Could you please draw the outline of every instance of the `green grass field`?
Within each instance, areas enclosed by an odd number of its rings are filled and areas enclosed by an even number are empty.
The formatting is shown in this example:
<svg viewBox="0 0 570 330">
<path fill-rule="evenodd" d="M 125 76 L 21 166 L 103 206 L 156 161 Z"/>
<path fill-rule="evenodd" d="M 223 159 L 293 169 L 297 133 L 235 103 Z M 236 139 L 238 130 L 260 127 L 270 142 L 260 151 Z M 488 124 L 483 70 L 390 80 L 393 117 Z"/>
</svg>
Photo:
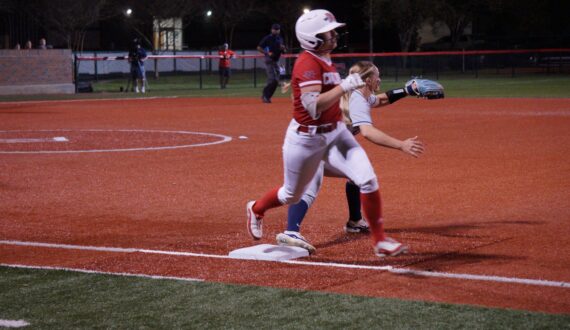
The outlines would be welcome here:
<svg viewBox="0 0 570 330">
<path fill-rule="evenodd" d="M 157 80 L 149 78 L 149 92 L 143 95 L 139 94 L 119 92 L 121 87 L 125 88 L 127 83 L 126 79 L 101 80 L 93 83 L 94 93 L 81 93 L 73 95 L 26 95 L 0 96 L 0 101 L 43 100 L 111 98 L 140 97 L 165 97 L 170 96 L 193 97 L 260 97 L 262 89 L 265 83 L 265 75 L 261 72 L 257 73 L 257 87 L 254 87 L 253 73 L 237 73 L 232 76 L 228 88 L 223 90 L 219 89 L 217 74 L 203 74 L 203 89 L 199 89 L 199 77 L 195 75 L 162 76 Z M 570 97 L 570 75 L 519 75 L 513 78 L 507 75 L 481 77 L 476 79 L 472 76 L 442 76 L 438 81 L 444 85 L 447 97 L 536 97 L 565 98 Z M 405 81 L 395 82 L 393 78 L 389 77 L 383 80 L 381 88 L 385 90 L 401 87 Z M 281 94 L 278 89 L 274 97 L 289 97 L 289 94 Z"/>
<path fill-rule="evenodd" d="M 570 316 L 554 315 L 468 306 L 384 299 L 237 285 L 227 285 L 212 283 L 133 278 L 108 275 L 85 274 L 62 271 L 30 270 L 0 267 L 0 320 L 25 320 L 34 328 L 68 329 L 73 328 L 116 328 L 125 329 L 138 328 L 157 329 L 190 328 L 197 329 L 214 328 L 251 329 L 255 328 L 304 329 L 566 329 L 570 326 Z"/>
<path fill-rule="evenodd" d="M 443 77 L 439 80 L 444 86 L 448 97 L 570 97 L 570 75 L 535 76 L 518 76 L 514 78 L 501 76 L 478 78 L 457 76 Z M 253 74 L 234 74 L 227 90 L 219 90 L 218 77 L 214 74 L 204 74 L 203 79 L 203 89 L 199 89 L 199 78 L 195 76 L 170 76 L 162 77 L 158 80 L 149 79 L 151 94 L 156 95 L 176 95 L 197 97 L 204 96 L 212 97 L 259 96 L 265 83 L 265 76 L 262 72 L 257 75 L 257 88 L 253 88 Z M 121 86 L 126 86 L 126 80 L 119 80 L 103 81 L 96 84 L 94 88 L 99 92 L 118 92 Z M 382 85 L 382 91 L 403 86 L 404 81 L 395 82 L 393 78 L 384 78 Z M 277 91 L 276 96 L 287 96 Z"/>
</svg>

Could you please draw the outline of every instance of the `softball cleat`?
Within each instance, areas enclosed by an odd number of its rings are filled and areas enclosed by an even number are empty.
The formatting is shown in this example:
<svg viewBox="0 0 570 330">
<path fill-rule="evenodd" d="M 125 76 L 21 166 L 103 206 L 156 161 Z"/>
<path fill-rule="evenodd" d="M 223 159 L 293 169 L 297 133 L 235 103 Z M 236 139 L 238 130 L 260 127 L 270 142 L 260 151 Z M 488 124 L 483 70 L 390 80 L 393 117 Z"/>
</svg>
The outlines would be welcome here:
<svg viewBox="0 0 570 330">
<path fill-rule="evenodd" d="M 374 249 L 375 255 L 381 258 L 391 256 L 395 256 L 407 253 L 409 249 L 408 246 L 398 242 L 392 238 L 386 237 L 384 241 L 380 241 L 375 245 Z"/>
<path fill-rule="evenodd" d="M 362 219 L 361 219 L 357 221 L 348 221 L 345 226 L 344 229 L 346 233 L 369 233 L 370 229 L 368 224 L 366 220 Z"/>
<path fill-rule="evenodd" d="M 299 232 L 291 231 L 286 231 L 281 233 L 276 236 L 276 240 L 279 246 L 294 246 L 303 248 L 308 250 L 309 254 L 316 252 L 316 248 L 307 241 Z"/>
<path fill-rule="evenodd" d="M 247 226 L 248 232 L 253 239 L 258 240 L 262 238 L 263 231 L 262 226 L 262 218 L 256 216 L 252 208 L 256 201 L 251 201 L 246 204 L 247 222 Z"/>
</svg>

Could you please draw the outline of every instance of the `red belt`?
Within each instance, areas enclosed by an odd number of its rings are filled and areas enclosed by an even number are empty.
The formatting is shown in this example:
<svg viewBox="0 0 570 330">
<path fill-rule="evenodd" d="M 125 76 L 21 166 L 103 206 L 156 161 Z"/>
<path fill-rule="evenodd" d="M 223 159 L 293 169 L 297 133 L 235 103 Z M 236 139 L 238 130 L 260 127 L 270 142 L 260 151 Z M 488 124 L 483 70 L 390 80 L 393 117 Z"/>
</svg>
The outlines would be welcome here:
<svg viewBox="0 0 570 330">
<path fill-rule="evenodd" d="M 321 134 L 330 132 L 337 128 L 337 122 L 333 122 L 333 123 L 321 125 L 319 126 L 310 126 L 300 125 L 297 129 L 298 132 L 310 133 L 313 132 L 316 134 Z"/>
</svg>

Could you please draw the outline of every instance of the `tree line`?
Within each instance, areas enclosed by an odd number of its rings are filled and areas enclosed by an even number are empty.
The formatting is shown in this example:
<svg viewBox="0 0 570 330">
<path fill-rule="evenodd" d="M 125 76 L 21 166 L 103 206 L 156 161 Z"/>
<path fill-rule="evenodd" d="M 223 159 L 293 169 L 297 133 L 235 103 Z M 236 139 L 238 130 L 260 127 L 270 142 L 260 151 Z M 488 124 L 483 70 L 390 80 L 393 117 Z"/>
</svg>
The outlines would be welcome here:
<svg viewBox="0 0 570 330">
<path fill-rule="evenodd" d="M 270 1 L 256 0 L 121 0 L 0 0 L 0 13 L 4 35 L 10 34 L 10 19 L 16 14 L 32 17 L 43 30 L 56 34 L 66 42 L 68 48 L 78 51 L 82 51 L 88 29 L 99 22 L 119 18 L 125 15 L 125 9 L 130 8 L 136 13 L 130 20 L 130 24 L 149 40 L 150 36 L 148 27 L 154 18 L 182 17 L 184 28 L 203 17 L 207 10 L 214 12 L 211 18 L 223 41 L 231 44 L 237 31 L 248 22 L 255 21 L 256 16 L 282 23 L 282 34 L 291 49 L 294 44 L 294 25 L 303 7 L 309 5 L 313 8 L 325 8 L 339 6 L 337 1 L 274 0 Z M 468 25 L 481 35 L 498 35 L 508 37 L 530 37 L 568 36 L 570 32 L 565 16 L 570 10 L 570 1 L 545 0 L 541 1 L 512 0 L 353 0 L 351 12 L 359 13 L 358 17 L 346 17 L 347 13 L 334 12 L 341 20 L 361 20 L 367 31 L 382 29 L 395 32 L 401 51 L 413 51 L 420 42 L 418 31 L 427 23 L 436 27 L 438 23 L 447 26 L 452 47 L 459 41 Z"/>
</svg>

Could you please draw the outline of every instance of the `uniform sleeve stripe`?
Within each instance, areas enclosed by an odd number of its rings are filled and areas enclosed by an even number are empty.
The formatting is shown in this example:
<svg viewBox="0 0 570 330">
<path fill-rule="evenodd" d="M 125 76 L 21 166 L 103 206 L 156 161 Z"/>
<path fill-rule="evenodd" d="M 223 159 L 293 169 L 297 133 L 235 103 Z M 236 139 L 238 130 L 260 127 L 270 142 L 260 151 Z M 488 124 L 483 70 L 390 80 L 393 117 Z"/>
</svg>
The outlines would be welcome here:
<svg viewBox="0 0 570 330">
<path fill-rule="evenodd" d="M 320 80 L 315 80 L 311 81 L 308 81 L 300 83 L 299 82 L 299 87 L 305 87 L 303 86 L 322 84 L 322 81 Z"/>
</svg>

